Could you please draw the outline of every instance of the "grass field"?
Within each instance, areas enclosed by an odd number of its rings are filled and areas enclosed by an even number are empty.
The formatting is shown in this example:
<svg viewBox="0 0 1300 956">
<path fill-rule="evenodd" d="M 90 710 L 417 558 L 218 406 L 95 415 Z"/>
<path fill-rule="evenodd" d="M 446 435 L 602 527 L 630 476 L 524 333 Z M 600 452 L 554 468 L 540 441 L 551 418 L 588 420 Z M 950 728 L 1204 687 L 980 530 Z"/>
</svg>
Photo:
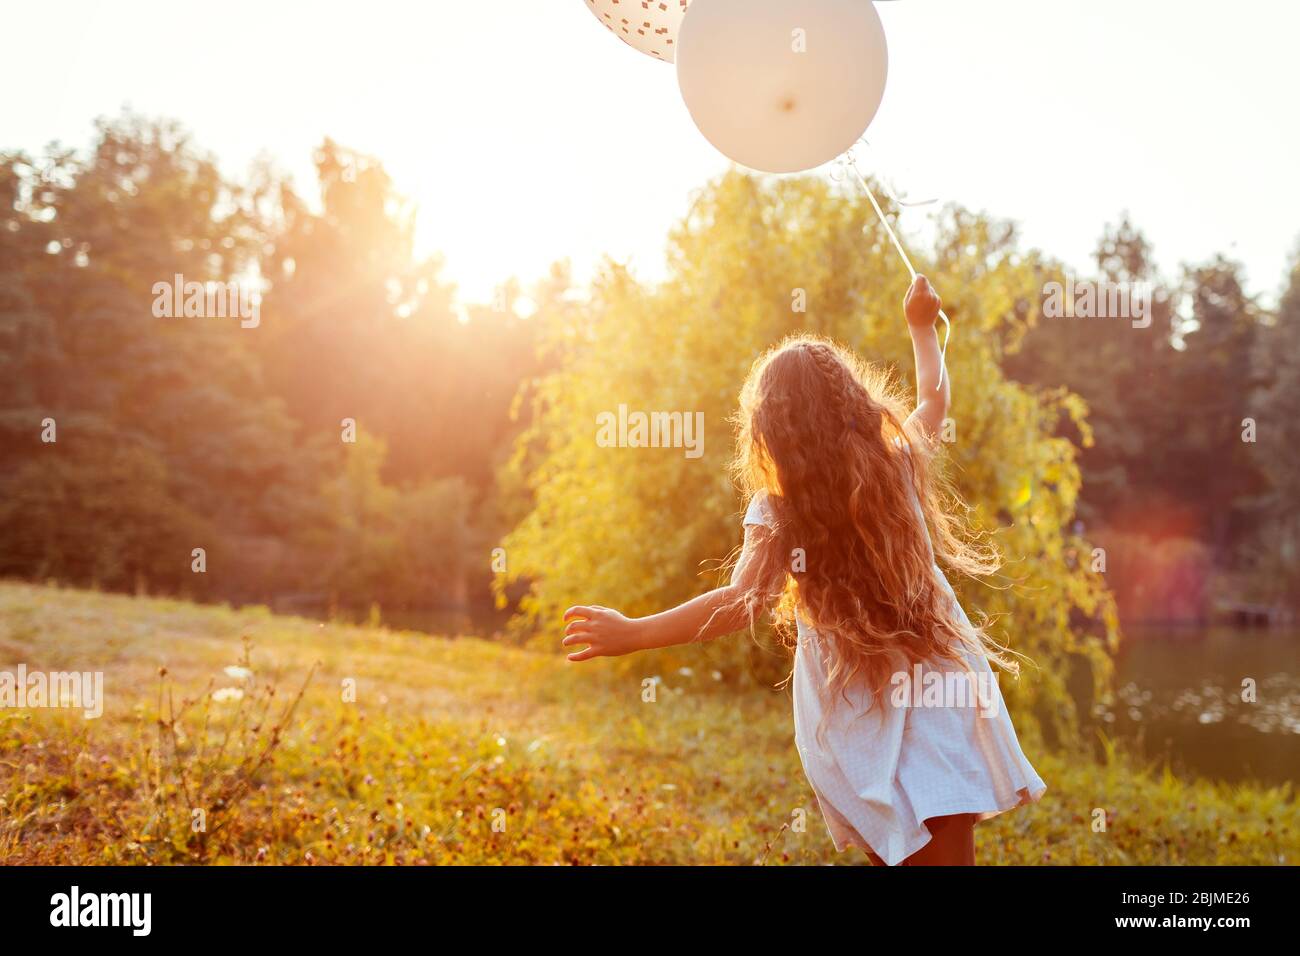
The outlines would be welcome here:
<svg viewBox="0 0 1300 956">
<path fill-rule="evenodd" d="M 0 864 L 45 863 L 815 864 L 864 862 L 860 853 L 835 853 L 802 774 L 793 744 L 788 693 L 723 687 L 706 672 L 662 674 L 651 703 L 642 699 L 644 674 L 600 665 L 577 668 L 561 658 L 469 638 L 447 639 L 274 616 L 262 609 L 241 610 L 0 582 L 0 671 L 104 671 L 105 716 L 89 720 L 71 709 L 0 709 Z M 1300 811 L 1290 788 L 1231 787 L 1181 779 L 1118 755 L 1104 763 L 1042 752 L 1025 744 L 1050 790 L 1040 804 L 1001 816 L 977 829 L 979 861 L 996 864 L 1294 863 L 1300 860 Z M 1105 810 L 1106 832 L 1093 832 L 1097 808 Z"/>
</svg>

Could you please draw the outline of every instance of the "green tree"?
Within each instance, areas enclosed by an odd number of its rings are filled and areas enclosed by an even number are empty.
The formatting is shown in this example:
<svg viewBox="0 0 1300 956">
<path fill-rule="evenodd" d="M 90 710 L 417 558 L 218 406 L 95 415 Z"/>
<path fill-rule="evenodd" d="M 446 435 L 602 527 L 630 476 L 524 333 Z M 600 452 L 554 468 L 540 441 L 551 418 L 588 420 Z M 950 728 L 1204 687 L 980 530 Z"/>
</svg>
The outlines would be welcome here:
<svg viewBox="0 0 1300 956">
<path fill-rule="evenodd" d="M 1120 318 L 1049 317 L 1043 313 L 1041 293 L 1026 309 L 1024 326 L 1011 329 L 1001 366 L 1011 378 L 1045 391 L 1065 387 L 1085 401 L 1090 437 L 1064 420 L 1062 433 L 1081 447 L 1080 465 L 1083 479 L 1078 515 L 1090 526 L 1124 524 L 1167 496 L 1168 486 L 1159 466 L 1168 444 L 1178 442 L 1179 415 L 1171 401 L 1174 387 L 1172 369 L 1179 356 L 1173 345 L 1175 290 L 1171 290 L 1157 274 L 1146 237 L 1126 218 L 1103 236 L 1096 251 L 1096 275 L 1071 277 L 1058 263 L 1044 263 L 1043 283 L 1080 280 L 1125 283 L 1131 290 L 1144 283 L 1151 291 L 1149 322 Z"/>
<path fill-rule="evenodd" d="M 1255 361 L 1260 385 L 1251 409 L 1257 425 L 1256 442 L 1247 449 L 1267 479 L 1267 486 L 1256 503 L 1255 530 L 1246 547 L 1248 583 L 1244 590 L 1251 598 L 1300 606 L 1300 517 L 1295 508 L 1300 499 L 1300 346 L 1300 247 L 1293 258 L 1286 286 L 1275 315 L 1260 331 Z"/>
<path fill-rule="evenodd" d="M 762 180 L 731 172 L 705 189 L 670 238 L 668 278 L 654 287 L 639 283 L 617 265 L 606 266 L 585 309 L 545 323 L 544 343 L 562 356 L 562 366 L 538 383 L 534 424 L 520 439 L 513 464 L 531 493 L 532 508 L 505 539 L 510 572 L 498 587 L 527 581 L 515 626 L 556 645 L 562 609 L 573 603 L 603 602 L 640 615 L 689 597 L 715 583 L 707 569 L 739 544 L 741 502 L 727 475 L 734 444 L 729 423 L 740 384 L 758 352 L 791 331 L 805 329 L 833 335 L 871 359 L 911 371 L 901 304 L 908 280 L 865 198 L 838 192 L 817 179 Z M 1106 677 L 1106 647 L 1117 637 L 1113 608 L 1101 580 L 1078 557 L 1085 544 L 1068 533 L 1080 486 L 1075 446 L 1054 434 L 1062 415 L 1085 427 L 1077 400 L 1064 391 L 1039 396 L 1006 379 L 998 367 L 1003 337 L 1020 324 L 1040 287 L 1037 259 L 1017 251 L 1014 229 L 959 210 L 949 210 L 930 271 L 954 321 L 955 335 L 948 359 L 955 390 L 952 471 L 980 526 L 993 530 L 1009 561 L 1001 587 L 955 581 L 969 607 L 1000 616 L 999 635 L 1039 664 L 1008 695 L 1035 704 L 1062 729 L 1074 721 L 1065 678 L 1075 654 L 1092 661 L 1099 683 Z M 688 459 L 681 449 L 600 448 L 596 440 L 597 416 L 624 404 L 630 409 L 704 412 L 704 455 Z M 770 677 L 788 665 L 770 649 L 741 640 L 703 651 L 716 666 Z M 702 665 L 699 648 L 660 652 L 660 665 Z"/>
<path fill-rule="evenodd" d="M 0 424 L 8 453 L 0 472 L 0 486 L 8 502 L 4 526 L 9 573 L 53 574 L 115 586 L 174 587 L 188 578 L 192 547 L 234 552 L 236 532 L 270 519 L 266 485 L 288 485 L 295 472 L 291 424 L 260 384 L 259 371 L 237 322 L 155 316 L 153 286 L 180 273 L 189 281 L 230 281 L 246 274 L 259 242 L 241 190 L 222 181 L 210 156 L 201 153 L 175 125 L 127 115 L 98 123 L 98 140 L 85 156 L 54 147 L 40 161 L 8 154 L 0 162 L 5 204 L 4 279 L 0 300 L 0 334 L 5 340 L 5 385 L 0 393 Z M 48 509 L 35 501 L 56 491 L 68 501 L 94 502 L 95 520 L 78 520 L 76 506 Z M 120 555 L 125 529 L 158 550 L 154 560 Z M 103 494 L 104 487 L 130 474 L 148 494 Z M 42 423 L 51 418 L 57 425 L 57 442 L 41 441 Z M 51 544 L 75 534 L 79 557 Z M 201 540 L 181 541 L 178 536 L 205 527 Z"/>
<path fill-rule="evenodd" d="M 319 493 L 319 519 L 305 530 L 298 550 L 313 557 L 307 563 L 318 585 L 327 589 L 332 603 L 360 608 L 375 602 L 385 607 L 422 607 L 448 599 L 465 599 L 472 574 L 484 575 L 488 567 L 487 554 L 469 521 L 473 499 L 462 478 L 432 480 L 401 490 L 382 481 L 386 448 L 382 440 L 363 435 L 345 450 L 342 470 L 325 481 Z"/>
<path fill-rule="evenodd" d="M 1264 491 L 1262 464 L 1252 444 L 1243 441 L 1245 420 L 1251 417 L 1253 400 L 1263 382 L 1256 361 L 1261 312 L 1252 298 L 1245 293 L 1238 264 L 1220 257 L 1187 272 L 1189 304 L 1186 326 L 1182 331 L 1182 353 L 1173 370 L 1173 405 L 1179 420 L 1179 439 L 1160 460 L 1165 478 L 1173 492 L 1185 501 L 1195 502 L 1199 536 L 1209 545 L 1216 563 L 1228 566 L 1249 528 L 1250 499 Z"/>
<path fill-rule="evenodd" d="M 56 577 L 120 588 L 160 588 L 243 601 L 290 596 L 309 602 L 332 591 L 347 602 L 413 604 L 486 596 L 489 568 L 473 515 L 494 510 L 492 476 L 519 425 L 509 414 L 519 381 L 534 364 L 530 325 L 511 308 L 520 290 L 507 282 L 499 303 L 458 318 L 437 260 L 413 253 L 414 214 L 378 162 L 326 141 L 316 156 L 322 204 L 314 211 L 267 165 L 247 185 L 227 180 L 178 124 L 127 114 L 98 123 L 96 140 L 85 153 L 54 147 L 37 160 L 18 153 L 0 154 L 0 432 L 7 453 L 0 462 L 0 573 Z M 156 316 L 153 287 L 180 275 L 185 282 L 234 283 L 261 291 L 260 323 L 249 329 L 237 319 Z M 379 439 L 376 471 L 357 473 L 360 457 L 340 442 L 340 420 L 354 417 L 364 439 Z M 209 555 L 208 575 L 192 575 L 189 554 L 199 546 Z M 342 490 L 373 491 L 360 511 Z M 42 422 L 56 422 L 57 442 L 42 441 Z"/>
</svg>

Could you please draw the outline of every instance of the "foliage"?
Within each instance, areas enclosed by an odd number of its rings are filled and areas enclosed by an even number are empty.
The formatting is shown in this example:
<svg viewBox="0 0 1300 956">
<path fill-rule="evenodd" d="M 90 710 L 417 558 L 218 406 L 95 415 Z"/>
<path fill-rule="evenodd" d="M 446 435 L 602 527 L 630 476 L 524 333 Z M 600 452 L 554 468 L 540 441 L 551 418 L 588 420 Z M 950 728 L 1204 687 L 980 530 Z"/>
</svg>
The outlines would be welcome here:
<svg viewBox="0 0 1300 956">
<path fill-rule="evenodd" d="M 682 600 L 717 582 L 698 570 L 724 557 L 739 543 L 742 505 L 727 476 L 733 444 L 728 420 L 749 364 L 765 347 L 798 328 L 832 335 L 873 360 L 908 369 L 911 353 L 900 306 L 908 281 L 865 199 L 812 178 L 765 181 L 731 172 L 703 191 L 670 239 L 670 276 L 655 288 L 639 283 L 618 265 L 607 267 L 584 314 L 548 324 L 546 341 L 563 355 L 559 369 L 539 383 L 533 428 L 521 437 L 514 464 L 533 494 L 534 506 L 506 539 L 511 579 L 530 583 L 517 624 L 554 642 L 564 607 L 599 602 L 638 616 Z M 956 331 L 947 359 L 954 386 L 955 441 L 949 446 L 949 468 L 979 527 L 993 532 L 1007 558 L 1006 577 L 986 585 L 954 581 L 969 607 L 1001 618 L 995 634 L 1038 663 L 1009 693 L 1021 707 L 1036 705 L 1061 730 L 1072 725 L 1072 705 L 1064 686 L 1067 659 L 1082 654 L 1093 664 L 1100 687 L 1118 627 L 1104 585 L 1076 555 L 1087 545 L 1068 532 L 1080 484 L 1074 445 L 1054 434 L 1062 416 L 1084 428 L 1081 404 L 1067 392 L 1037 395 L 1006 379 L 998 368 L 1000 340 L 1020 327 L 1040 285 L 1035 257 L 1021 255 L 1010 227 L 953 208 L 945 217 L 932 262 L 923 264 L 943 296 Z M 704 413 L 704 454 L 688 459 L 680 448 L 602 448 L 596 441 L 597 415 L 620 407 Z M 662 653 L 657 667 L 706 666 L 733 673 L 745 666 L 768 679 L 784 671 L 785 663 L 769 650 L 738 642 L 702 657 L 698 648 Z"/>
<path fill-rule="evenodd" d="M 533 354 L 527 328 L 509 307 L 519 291 L 512 286 L 500 309 L 474 309 L 471 322 L 459 322 L 437 259 L 418 259 L 411 248 L 414 213 L 377 162 L 326 140 L 316 156 L 322 200 L 318 211 L 273 169 L 262 165 L 244 185 L 227 179 L 176 123 L 150 121 L 129 112 L 98 124 L 96 143 L 85 155 L 55 147 L 37 160 L 16 152 L 0 155 L 0 441 L 0 573 L 122 589 L 240 600 L 296 599 L 426 606 L 487 596 L 491 477 L 512 430 L 509 405 Z M 258 293 L 259 319 L 247 328 L 239 318 L 157 316 L 153 285 L 184 281 L 239 284 Z M 344 490 L 376 481 L 363 522 Z M 354 419 L 362 443 L 354 449 L 340 441 L 342 418 Z M 193 548 L 205 550 L 208 568 L 201 576 L 190 569 Z M 352 549 L 358 535 L 377 536 Z"/>
<path fill-rule="evenodd" d="M 1251 408 L 1258 425 L 1257 442 L 1252 448 L 1257 464 L 1267 476 L 1267 488 L 1255 502 L 1256 529 L 1244 549 L 1249 598 L 1300 608 L 1300 516 L 1295 507 L 1300 498 L 1300 347 L 1300 252 L 1298 248 L 1280 305 L 1269 323 L 1260 331 L 1255 359 L 1261 380 Z"/>
<path fill-rule="evenodd" d="M 1241 265 L 1219 256 L 1202 264 L 1184 267 L 1176 281 L 1159 276 L 1148 241 L 1127 218 L 1104 236 L 1096 252 L 1096 275 L 1067 277 L 1059 266 L 1052 266 L 1050 278 L 1149 285 L 1152 293 L 1149 323 L 1123 318 L 1046 318 L 1038 308 L 1030 309 L 1023 334 L 1008 340 L 1004 367 L 1012 378 L 1042 389 L 1069 388 L 1085 400 L 1095 440 L 1084 448 L 1080 460 L 1083 477 L 1079 514 L 1097 535 L 1133 534 L 1153 542 L 1195 539 L 1209 549 L 1208 573 L 1239 570 L 1243 554 L 1282 555 L 1274 530 L 1288 519 L 1286 464 L 1294 428 L 1285 386 L 1270 383 L 1286 379 L 1290 353 L 1282 313 L 1275 319 L 1244 291 Z M 1203 618 L 1209 610 L 1207 599 L 1190 605 L 1179 595 L 1167 606 L 1150 599 L 1164 584 L 1135 564 L 1130 575 L 1116 586 L 1120 607 L 1127 618 Z M 1274 560 L 1274 590 L 1284 592 L 1297 575 Z M 1242 440 L 1247 419 L 1256 419 L 1260 429 L 1255 441 Z M 1077 442 L 1081 437 L 1066 427 L 1061 433 Z M 1203 579 L 1197 586 L 1204 596 L 1212 590 Z"/>
</svg>

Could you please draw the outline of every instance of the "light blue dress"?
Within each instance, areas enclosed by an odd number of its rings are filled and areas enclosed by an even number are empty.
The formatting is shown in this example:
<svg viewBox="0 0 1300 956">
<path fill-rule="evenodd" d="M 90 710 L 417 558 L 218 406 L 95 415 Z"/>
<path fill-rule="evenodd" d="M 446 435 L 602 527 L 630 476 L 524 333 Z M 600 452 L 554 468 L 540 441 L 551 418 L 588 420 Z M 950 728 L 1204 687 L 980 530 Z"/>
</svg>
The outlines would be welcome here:
<svg viewBox="0 0 1300 956">
<path fill-rule="evenodd" d="M 850 687 L 844 695 L 829 694 L 823 639 L 797 615 L 798 637 L 792 683 L 795 737 L 804 771 L 814 791 L 837 850 L 859 845 L 894 866 L 923 847 L 932 837 L 923 821 L 933 817 L 970 813 L 982 820 L 1039 799 L 1047 788 L 1023 754 L 992 669 L 983 655 L 967 655 L 971 673 L 949 660 L 897 675 L 877 707 L 871 708 L 873 694 L 864 687 Z M 752 499 L 744 519 L 745 525 L 773 526 L 772 510 L 762 493 Z M 938 565 L 933 571 L 966 622 L 970 623 Z"/>
</svg>

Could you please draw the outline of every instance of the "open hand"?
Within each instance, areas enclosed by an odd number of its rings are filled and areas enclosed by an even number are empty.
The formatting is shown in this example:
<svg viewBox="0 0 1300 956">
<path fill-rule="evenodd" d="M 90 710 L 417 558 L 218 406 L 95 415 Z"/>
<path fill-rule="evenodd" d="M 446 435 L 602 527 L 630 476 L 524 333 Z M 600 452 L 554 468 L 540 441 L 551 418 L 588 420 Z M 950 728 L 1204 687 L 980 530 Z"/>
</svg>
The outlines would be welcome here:
<svg viewBox="0 0 1300 956">
<path fill-rule="evenodd" d="M 573 606 L 564 613 L 563 619 L 566 623 L 564 646 L 589 645 L 583 649 L 568 655 L 568 660 L 577 662 L 603 656 L 621 656 L 641 649 L 637 642 L 638 623 L 617 611 L 600 606 Z"/>
<path fill-rule="evenodd" d="M 942 306 L 942 301 L 925 276 L 917 274 L 905 298 L 904 308 L 907 321 L 910 326 L 918 328 L 928 328 L 934 325 Z"/>
</svg>

